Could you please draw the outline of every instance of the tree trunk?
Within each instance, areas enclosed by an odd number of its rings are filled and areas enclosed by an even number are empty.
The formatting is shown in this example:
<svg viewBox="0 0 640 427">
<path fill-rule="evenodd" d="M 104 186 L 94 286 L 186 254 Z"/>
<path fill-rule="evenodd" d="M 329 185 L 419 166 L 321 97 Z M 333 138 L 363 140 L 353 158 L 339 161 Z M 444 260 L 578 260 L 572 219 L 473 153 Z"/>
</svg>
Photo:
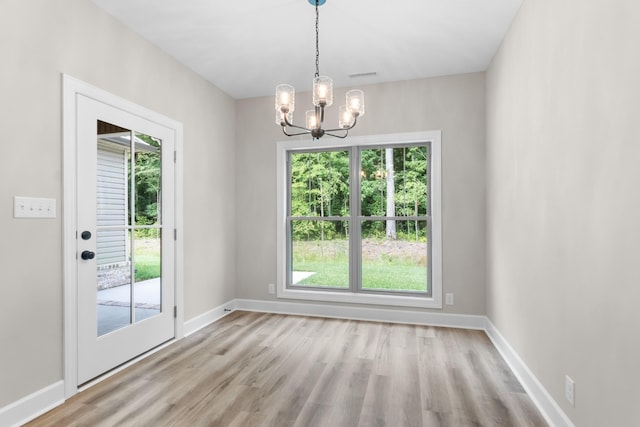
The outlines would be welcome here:
<svg viewBox="0 0 640 427">
<path fill-rule="evenodd" d="M 418 226 L 418 222 L 419 221 L 415 220 L 415 241 L 418 241 L 419 237 Z M 416 201 L 414 203 L 414 214 L 417 218 L 418 214 L 418 203 L 417 198 Z"/>
<path fill-rule="evenodd" d="M 395 195 L 394 176 L 393 153 L 393 149 L 388 147 L 385 151 L 386 175 L 386 187 L 387 191 L 386 204 L 386 216 L 391 217 L 395 216 Z M 396 240 L 396 223 L 395 219 L 388 219 L 386 222 L 386 238 L 392 240 Z"/>
</svg>

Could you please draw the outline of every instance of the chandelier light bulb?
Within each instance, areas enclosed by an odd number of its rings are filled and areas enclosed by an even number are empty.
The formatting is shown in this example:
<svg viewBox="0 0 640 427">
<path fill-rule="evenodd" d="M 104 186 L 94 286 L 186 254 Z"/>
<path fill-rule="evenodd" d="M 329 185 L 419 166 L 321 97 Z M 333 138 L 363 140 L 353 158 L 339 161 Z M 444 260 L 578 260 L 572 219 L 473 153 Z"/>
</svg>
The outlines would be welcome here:
<svg viewBox="0 0 640 427">
<path fill-rule="evenodd" d="M 346 105 L 344 105 L 339 107 L 339 127 L 343 129 L 351 127 L 353 125 L 354 119 L 353 114 L 352 114 L 350 109 L 348 109 Z"/>
<path fill-rule="evenodd" d="M 309 129 L 316 129 L 318 126 L 318 121 L 317 116 L 315 110 L 307 110 L 305 114 L 306 118 L 306 127 Z"/>
<path fill-rule="evenodd" d="M 317 107 L 323 106 L 328 107 L 333 104 L 333 82 L 331 78 L 326 76 L 318 76 L 313 79 L 313 105 Z"/>
<path fill-rule="evenodd" d="M 364 92 L 358 89 L 354 89 L 346 92 L 346 103 L 349 109 L 354 116 L 357 117 L 363 116 L 365 112 L 364 103 Z"/>
<path fill-rule="evenodd" d="M 279 111 L 293 112 L 295 108 L 295 90 L 293 86 L 286 84 L 281 84 L 276 87 L 275 109 Z"/>
</svg>

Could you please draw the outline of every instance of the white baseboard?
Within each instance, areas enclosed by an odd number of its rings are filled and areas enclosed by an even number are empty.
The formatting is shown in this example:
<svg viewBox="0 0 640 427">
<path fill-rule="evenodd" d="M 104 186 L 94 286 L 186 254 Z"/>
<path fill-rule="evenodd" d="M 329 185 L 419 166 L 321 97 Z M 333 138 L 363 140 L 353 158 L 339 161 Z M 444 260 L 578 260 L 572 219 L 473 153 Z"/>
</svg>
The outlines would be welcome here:
<svg viewBox="0 0 640 427">
<path fill-rule="evenodd" d="M 485 331 L 499 352 L 545 419 L 550 426 L 555 427 L 575 427 L 572 422 L 519 356 L 497 329 L 489 319 L 487 319 Z"/>
<path fill-rule="evenodd" d="M 183 329 L 185 337 L 190 335 L 225 316 L 235 309 L 235 300 L 232 300 L 196 317 L 185 322 Z"/>
<path fill-rule="evenodd" d="M 234 310 L 238 310 L 361 320 L 484 330 L 544 417 L 551 427 L 576 427 L 493 324 L 486 316 L 437 313 L 409 310 L 399 310 L 384 308 L 375 309 L 371 308 L 258 300 L 236 299 L 215 308 L 184 323 L 184 335 L 188 336 L 222 318 Z M 0 409 L 0 426 L 18 426 L 29 421 L 50 410 L 64 402 L 64 382 L 60 381 Z"/>
<path fill-rule="evenodd" d="M 13 427 L 21 426 L 23 424 L 36 418 L 65 402 L 65 392 L 64 381 L 59 381 L 27 396 L 0 409 L 0 426 L 4 427 L 8 426 Z M 231 312 L 234 308 L 234 302 L 231 301 L 192 319 L 184 323 L 184 335 L 187 336 L 225 316 Z M 145 357 L 159 350 L 160 348 L 152 351 L 144 356 Z M 101 377 L 99 381 L 104 379 L 107 377 Z M 137 362 L 138 358 L 130 364 Z"/>
<path fill-rule="evenodd" d="M 403 310 L 383 308 L 371 308 L 287 302 L 238 299 L 233 301 L 234 307 L 239 310 L 324 317 L 398 323 L 426 325 L 459 328 L 485 330 L 486 316 L 437 313 L 413 310 Z"/>
<path fill-rule="evenodd" d="M 272 301 L 239 299 L 232 302 L 234 309 L 250 311 L 352 319 L 361 320 L 425 325 L 484 330 L 544 417 L 551 427 L 575 427 L 571 421 L 543 386 L 492 323 L 486 316 L 465 315 L 416 311 L 397 310 L 384 308 L 376 309 L 370 308 Z"/>
<path fill-rule="evenodd" d="M 16 427 L 34 419 L 64 402 L 64 381 L 59 381 L 27 396 L 0 409 L 0 426 L 9 426 Z"/>
</svg>

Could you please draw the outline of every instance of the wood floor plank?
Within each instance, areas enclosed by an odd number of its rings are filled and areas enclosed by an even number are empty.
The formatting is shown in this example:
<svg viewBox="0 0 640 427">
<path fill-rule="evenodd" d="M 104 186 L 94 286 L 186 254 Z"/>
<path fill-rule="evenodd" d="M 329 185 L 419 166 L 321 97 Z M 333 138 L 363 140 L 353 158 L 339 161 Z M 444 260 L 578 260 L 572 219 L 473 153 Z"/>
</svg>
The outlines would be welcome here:
<svg viewBox="0 0 640 427">
<path fill-rule="evenodd" d="M 379 426 L 393 426 L 390 423 L 390 414 L 392 398 L 391 391 L 391 379 L 389 376 L 373 374 L 369 379 L 368 386 L 362 408 L 358 426 L 360 427 Z"/>
<path fill-rule="evenodd" d="M 224 318 L 76 395 L 60 406 L 28 424 L 32 427 L 49 426 L 79 427 L 144 426 L 305 427 L 440 426 L 447 427 L 484 426 L 546 426 L 544 420 L 485 334 L 481 331 L 248 312 L 233 312 Z"/>
</svg>

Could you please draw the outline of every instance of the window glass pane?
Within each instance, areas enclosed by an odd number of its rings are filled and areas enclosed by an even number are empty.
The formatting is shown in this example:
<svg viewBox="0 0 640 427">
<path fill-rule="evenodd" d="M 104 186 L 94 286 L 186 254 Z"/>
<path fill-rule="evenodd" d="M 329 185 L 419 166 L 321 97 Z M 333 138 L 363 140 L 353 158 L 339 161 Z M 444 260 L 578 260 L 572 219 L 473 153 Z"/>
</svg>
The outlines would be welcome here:
<svg viewBox="0 0 640 427">
<path fill-rule="evenodd" d="M 431 208 L 435 209 L 437 231 L 433 231 L 437 245 L 433 256 L 439 261 L 440 241 L 439 187 L 436 192 L 437 202 L 432 207 L 431 174 L 439 172 L 440 144 L 435 135 L 433 142 L 427 134 L 421 143 L 413 135 L 399 143 L 389 142 L 388 136 L 372 139 L 363 145 L 348 141 L 338 149 L 317 148 L 314 144 L 302 144 L 301 149 L 289 150 L 284 146 L 278 159 L 279 167 L 288 171 L 279 184 L 286 187 L 286 208 L 279 211 L 278 239 L 284 240 L 285 251 L 278 252 L 278 264 L 285 268 L 278 271 L 278 278 L 288 288 L 323 291 L 312 297 L 322 299 L 329 291 L 335 290 L 329 299 L 350 302 L 365 302 L 375 295 L 375 301 L 383 294 L 398 296 L 388 300 L 389 305 L 426 306 L 435 307 L 439 304 L 427 298 L 442 289 L 440 263 L 432 267 L 432 225 Z M 289 292 L 285 290 L 283 297 L 306 298 L 307 292 Z M 435 154 L 435 166 L 431 163 L 432 146 Z M 349 164 L 351 159 L 357 159 L 357 164 Z"/>
<path fill-rule="evenodd" d="M 386 213 L 386 184 L 385 149 L 368 149 L 361 151 L 361 215 L 366 216 L 384 216 Z"/>
<path fill-rule="evenodd" d="M 361 215 L 366 216 L 418 216 L 427 214 L 427 200 L 428 158 L 426 146 L 403 146 L 390 148 L 365 149 L 361 151 Z"/>
<path fill-rule="evenodd" d="M 362 221 L 361 225 L 362 235 L 362 262 L 361 266 L 362 290 L 378 290 L 402 292 L 428 292 L 428 282 L 427 278 L 428 270 L 427 221 L 376 220 L 378 221 Z M 395 226 L 396 239 L 387 238 L 387 228 Z"/>
<path fill-rule="evenodd" d="M 349 215 L 349 151 L 319 151 L 318 152 L 290 153 L 290 176 L 291 194 L 289 207 L 291 216 L 297 217 L 312 216 L 324 217 Z"/>
<path fill-rule="evenodd" d="M 292 239 L 290 243 L 290 285 L 297 286 L 343 288 L 349 288 L 349 249 L 347 221 L 323 221 L 291 220 L 290 227 Z"/>
</svg>

